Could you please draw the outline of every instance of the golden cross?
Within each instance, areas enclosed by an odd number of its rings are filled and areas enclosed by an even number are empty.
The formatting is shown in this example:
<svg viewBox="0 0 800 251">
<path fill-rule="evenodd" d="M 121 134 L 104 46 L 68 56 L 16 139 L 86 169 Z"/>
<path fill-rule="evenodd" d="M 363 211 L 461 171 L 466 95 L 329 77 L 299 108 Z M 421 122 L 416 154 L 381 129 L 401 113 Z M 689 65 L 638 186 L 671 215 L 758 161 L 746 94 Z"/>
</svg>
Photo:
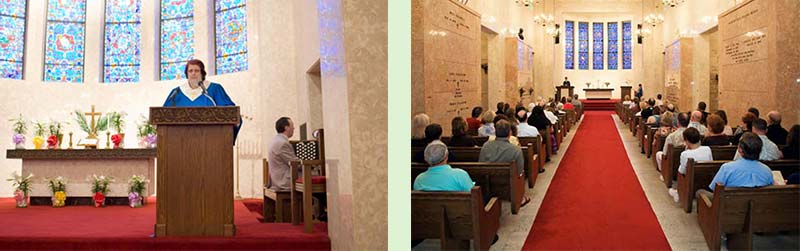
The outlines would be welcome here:
<svg viewBox="0 0 800 251">
<path fill-rule="evenodd" d="M 98 112 L 95 112 L 95 105 L 91 105 L 92 108 L 90 113 L 85 113 L 85 115 L 87 115 L 91 116 L 91 120 L 90 135 L 86 138 L 92 139 L 96 139 L 96 134 L 95 119 L 95 115 L 99 116 L 102 114 Z"/>
</svg>

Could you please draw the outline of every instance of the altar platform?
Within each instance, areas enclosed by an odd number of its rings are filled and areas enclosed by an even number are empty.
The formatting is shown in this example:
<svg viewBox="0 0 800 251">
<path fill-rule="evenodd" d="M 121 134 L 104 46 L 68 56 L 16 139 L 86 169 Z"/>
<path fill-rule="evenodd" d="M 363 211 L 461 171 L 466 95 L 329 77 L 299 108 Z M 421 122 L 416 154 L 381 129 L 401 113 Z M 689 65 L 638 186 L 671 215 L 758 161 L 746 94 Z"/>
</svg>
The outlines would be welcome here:
<svg viewBox="0 0 800 251">
<path fill-rule="evenodd" d="M 614 99 L 596 100 L 580 99 L 583 104 L 585 112 L 587 110 L 599 110 L 614 111 L 615 109 L 615 104 L 621 101 L 618 99 Z"/>
<path fill-rule="evenodd" d="M 152 237 L 156 220 L 156 197 L 150 197 L 143 208 L 131 208 L 127 206 L 109 206 L 102 208 L 95 208 L 91 206 L 69 206 L 61 208 L 53 208 L 49 206 L 31 206 L 27 208 L 15 208 L 14 198 L 0 198 L 0 225 L 5 226 L 0 229 L 0 250 L 25 250 L 29 249 L 48 250 L 198 250 L 288 250 L 330 250 L 331 246 L 326 223 L 317 223 L 312 233 L 304 233 L 302 225 L 294 226 L 289 223 L 261 223 L 261 200 L 256 199 L 238 200 L 234 202 L 234 220 L 236 227 L 236 236 L 231 238 L 217 237 L 178 237 L 156 238 Z"/>
</svg>

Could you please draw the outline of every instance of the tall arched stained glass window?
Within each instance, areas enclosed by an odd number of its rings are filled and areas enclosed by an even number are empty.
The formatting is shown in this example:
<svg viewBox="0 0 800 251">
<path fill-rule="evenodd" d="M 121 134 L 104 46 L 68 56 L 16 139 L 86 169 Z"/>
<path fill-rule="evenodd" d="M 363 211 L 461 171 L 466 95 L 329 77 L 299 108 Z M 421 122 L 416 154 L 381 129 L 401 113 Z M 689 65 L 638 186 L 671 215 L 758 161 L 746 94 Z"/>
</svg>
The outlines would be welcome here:
<svg viewBox="0 0 800 251">
<path fill-rule="evenodd" d="M 216 74 L 223 74 L 248 70 L 247 53 L 247 36 L 246 13 L 246 7 L 245 0 L 215 0 L 215 16 Z"/>
<path fill-rule="evenodd" d="M 160 19 L 160 80 L 166 80 L 179 79 L 184 78 L 184 70 L 186 62 L 194 57 L 194 33 L 193 10 L 194 5 L 193 0 L 160 0 L 160 8 L 161 12 Z"/>
<path fill-rule="evenodd" d="M 584 70 L 588 69 L 589 46 L 588 39 L 589 36 L 588 31 L 588 22 L 579 22 L 579 30 L 578 34 L 579 42 L 578 40 L 579 48 L 578 52 L 579 58 L 579 69 Z"/>
<path fill-rule="evenodd" d="M 4 0 L 0 6 L 0 78 L 19 79 L 23 79 L 24 59 L 25 35 L 26 21 L 27 0 Z"/>
<path fill-rule="evenodd" d="M 607 24 L 608 48 L 607 65 L 607 69 L 612 70 L 617 70 L 618 68 L 618 22 L 609 22 Z"/>
<path fill-rule="evenodd" d="M 623 65 L 623 69 L 631 69 L 632 64 L 631 59 L 632 61 L 632 46 L 631 33 L 632 35 L 631 28 L 631 21 L 623 21 L 622 24 L 623 35 L 622 46 Z"/>
<path fill-rule="evenodd" d="M 104 82 L 138 82 L 140 73 L 140 64 L 141 56 L 140 52 L 141 36 L 141 0 L 106 0 L 104 52 Z"/>
<path fill-rule="evenodd" d="M 604 46 L 603 23 L 599 22 L 595 22 L 592 27 L 593 35 L 593 70 L 600 70 L 604 69 Z"/>
<path fill-rule="evenodd" d="M 565 69 L 574 69 L 574 21 L 565 21 L 565 45 L 564 43 L 565 49 Z"/>
<path fill-rule="evenodd" d="M 84 76 L 84 51 L 86 4 L 86 0 L 48 0 L 47 14 L 44 81 L 77 82 L 83 82 Z"/>
</svg>

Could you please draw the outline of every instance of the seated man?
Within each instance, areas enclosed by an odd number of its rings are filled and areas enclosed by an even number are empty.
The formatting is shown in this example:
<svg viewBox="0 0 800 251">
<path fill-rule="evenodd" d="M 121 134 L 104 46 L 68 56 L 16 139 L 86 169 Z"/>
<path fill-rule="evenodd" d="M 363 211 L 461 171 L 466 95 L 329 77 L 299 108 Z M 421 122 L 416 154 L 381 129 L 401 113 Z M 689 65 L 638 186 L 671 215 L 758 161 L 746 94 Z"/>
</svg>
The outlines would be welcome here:
<svg viewBox="0 0 800 251">
<path fill-rule="evenodd" d="M 716 184 L 718 183 L 727 187 L 759 187 L 773 185 L 773 177 L 770 168 L 764 164 L 758 161 L 759 156 L 762 150 L 762 142 L 757 135 L 750 133 L 745 133 L 742 137 L 738 146 L 737 153 L 744 158 L 726 163 L 722 165 L 709 186 L 710 191 L 714 191 Z M 701 190 L 697 192 L 704 192 L 710 195 L 711 193 L 705 190 Z"/>
<path fill-rule="evenodd" d="M 511 133 L 511 124 L 505 120 L 501 120 L 496 123 L 496 140 L 486 142 L 481 149 L 479 156 L 479 162 L 507 163 L 510 162 L 515 161 L 518 169 L 518 174 L 524 173 L 524 157 L 520 147 L 509 142 L 509 137 Z M 521 205 L 523 206 L 530 202 L 530 197 L 524 197 Z"/>
<path fill-rule="evenodd" d="M 294 128 L 292 119 L 286 117 L 281 117 L 276 122 L 275 127 L 278 134 L 274 137 L 269 149 L 268 157 L 269 165 L 269 177 L 271 186 L 268 188 L 278 191 L 287 191 L 291 189 L 291 171 L 290 162 L 294 160 L 299 160 L 295 153 L 292 144 L 288 141 L 293 135 Z"/>
<path fill-rule="evenodd" d="M 436 141 L 431 143 L 425 148 L 424 155 L 425 162 L 430 165 L 427 171 L 423 172 L 414 180 L 413 189 L 420 191 L 458 191 L 469 192 L 474 184 L 467 172 L 461 169 L 453 168 L 447 163 L 448 159 L 448 153 L 447 146 L 440 141 Z"/>
<path fill-rule="evenodd" d="M 769 140 L 766 135 L 767 124 L 764 119 L 757 118 L 752 124 L 752 132 L 760 138 L 762 147 L 759 155 L 758 160 L 765 161 L 770 161 L 779 159 L 783 158 L 782 153 L 779 149 L 776 144 Z M 734 160 L 738 160 L 742 158 L 741 152 L 737 152 L 735 156 L 734 155 Z"/>
<path fill-rule="evenodd" d="M 709 161 L 714 159 L 710 147 L 700 145 L 700 134 L 696 128 L 687 128 L 682 132 L 686 148 L 680 155 L 680 163 L 678 172 L 682 174 L 686 174 L 687 163 L 689 158 L 693 158 L 696 161 Z M 676 203 L 679 201 L 678 193 L 676 188 L 671 188 L 667 191 L 673 198 Z M 677 185 L 677 183 L 673 183 L 673 185 Z"/>
<path fill-rule="evenodd" d="M 686 126 L 688 126 L 689 122 L 688 116 L 684 113 L 680 113 L 677 117 L 678 123 L 678 128 L 673 132 L 668 135 L 665 139 L 664 145 L 662 151 L 658 151 L 656 154 L 657 167 L 660 171 L 663 157 L 669 149 L 668 147 L 671 143 L 673 147 L 680 146 L 684 145 L 683 135 L 683 131 L 686 130 Z"/>
<path fill-rule="evenodd" d="M 699 111 L 693 111 L 691 114 L 691 119 L 688 128 L 695 128 L 699 131 L 701 135 L 705 135 L 707 130 L 707 128 L 700 122 L 703 118 L 703 113 Z"/>
<path fill-rule="evenodd" d="M 540 134 L 539 133 L 537 128 L 527 123 L 528 119 L 528 115 L 526 111 L 521 109 L 518 113 L 519 118 L 520 116 L 520 121 L 521 121 L 517 127 L 518 127 L 518 136 L 521 137 L 536 137 Z"/>
<path fill-rule="evenodd" d="M 788 134 L 788 131 L 781 126 L 781 122 L 782 118 L 780 113 L 776 111 L 770 111 L 767 116 L 769 120 L 769 124 L 767 128 L 767 132 L 766 134 L 769 139 L 773 142 L 778 145 L 785 145 Z"/>
<path fill-rule="evenodd" d="M 434 142 L 438 142 L 442 143 L 441 141 L 442 129 L 441 125 L 436 123 L 432 123 L 425 128 L 425 138 L 429 145 Z M 419 152 L 416 156 L 412 156 L 412 162 L 416 162 L 423 163 L 424 161 L 424 152 Z M 448 156 L 450 159 L 454 159 L 452 154 Z"/>
</svg>

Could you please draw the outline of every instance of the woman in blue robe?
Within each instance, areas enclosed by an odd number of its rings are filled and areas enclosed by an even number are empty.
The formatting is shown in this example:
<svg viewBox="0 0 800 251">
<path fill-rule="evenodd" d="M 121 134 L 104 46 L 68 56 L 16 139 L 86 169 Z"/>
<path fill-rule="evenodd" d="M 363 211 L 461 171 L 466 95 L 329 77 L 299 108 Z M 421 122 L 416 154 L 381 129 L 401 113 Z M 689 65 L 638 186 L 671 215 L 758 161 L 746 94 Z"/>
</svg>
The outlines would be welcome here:
<svg viewBox="0 0 800 251">
<path fill-rule="evenodd" d="M 171 91 L 164 103 L 163 107 L 194 107 L 217 106 L 235 106 L 235 104 L 228 95 L 220 84 L 211 82 L 205 79 L 207 74 L 203 62 L 197 59 L 193 59 L 187 62 L 184 73 L 188 81 L 171 90 Z M 241 117 L 239 124 L 234 127 L 234 145 L 239 131 L 242 125 Z"/>
</svg>

